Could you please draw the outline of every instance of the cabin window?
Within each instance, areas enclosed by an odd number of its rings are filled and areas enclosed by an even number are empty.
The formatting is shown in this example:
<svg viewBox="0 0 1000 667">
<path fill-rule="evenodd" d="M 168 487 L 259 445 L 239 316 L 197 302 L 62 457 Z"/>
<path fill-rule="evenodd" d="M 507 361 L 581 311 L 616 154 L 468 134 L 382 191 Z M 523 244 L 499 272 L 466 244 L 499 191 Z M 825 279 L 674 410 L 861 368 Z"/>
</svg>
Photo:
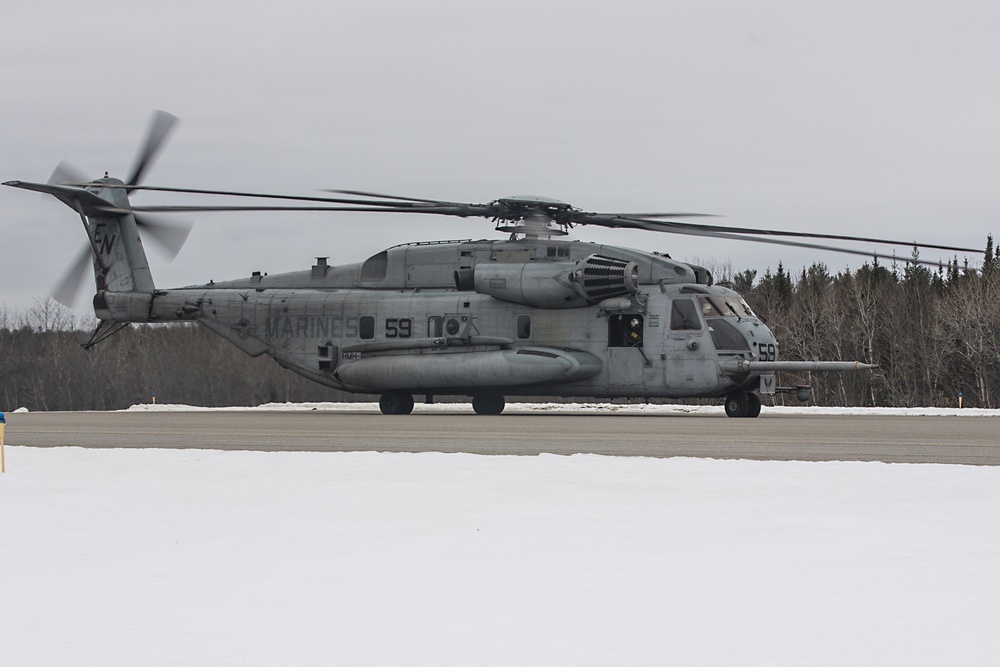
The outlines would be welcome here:
<svg viewBox="0 0 1000 667">
<path fill-rule="evenodd" d="M 431 316 L 428 320 L 428 337 L 433 338 L 437 338 L 443 336 L 443 326 L 444 318 L 440 316 Z"/>
<path fill-rule="evenodd" d="M 546 251 L 546 256 L 549 258 L 569 258 L 569 246 L 565 245 L 561 245 L 559 246 L 547 246 Z"/>
<path fill-rule="evenodd" d="M 529 339 L 531 336 L 531 317 L 528 315 L 521 315 L 517 317 L 516 326 L 516 334 L 518 339 Z"/>
<path fill-rule="evenodd" d="M 643 347 L 643 316 L 639 314 L 616 314 L 608 317 L 608 347 Z"/>
<path fill-rule="evenodd" d="M 701 325 L 694 302 L 690 299 L 677 299 L 672 302 L 671 313 L 670 328 L 675 331 L 692 330 L 701 330 Z"/>
<path fill-rule="evenodd" d="M 361 339 L 370 339 L 374 338 L 375 328 L 375 321 L 373 316 L 362 316 L 359 320 L 359 333 Z"/>
</svg>

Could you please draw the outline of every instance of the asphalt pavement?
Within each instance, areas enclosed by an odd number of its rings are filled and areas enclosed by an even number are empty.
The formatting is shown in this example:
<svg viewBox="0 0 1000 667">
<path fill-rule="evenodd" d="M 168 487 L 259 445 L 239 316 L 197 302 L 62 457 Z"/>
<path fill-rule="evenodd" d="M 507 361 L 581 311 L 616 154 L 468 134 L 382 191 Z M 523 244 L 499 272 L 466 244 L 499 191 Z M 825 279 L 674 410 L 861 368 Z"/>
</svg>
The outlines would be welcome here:
<svg viewBox="0 0 1000 667">
<path fill-rule="evenodd" d="M 7 413 L 6 445 L 10 446 L 114 448 L 183 448 L 266 451 L 312 451 L 463 452 L 488 455 L 589 454 L 662 457 L 680 456 L 730 459 L 983 464 L 1000 465 L 1000 417 L 854 415 L 763 415 L 756 419 L 735 419 L 712 415 L 663 415 L 540 413 L 480 416 L 463 411 L 386 416 L 373 411 L 215 411 L 195 412 L 63 412 Z"/>
</svg>

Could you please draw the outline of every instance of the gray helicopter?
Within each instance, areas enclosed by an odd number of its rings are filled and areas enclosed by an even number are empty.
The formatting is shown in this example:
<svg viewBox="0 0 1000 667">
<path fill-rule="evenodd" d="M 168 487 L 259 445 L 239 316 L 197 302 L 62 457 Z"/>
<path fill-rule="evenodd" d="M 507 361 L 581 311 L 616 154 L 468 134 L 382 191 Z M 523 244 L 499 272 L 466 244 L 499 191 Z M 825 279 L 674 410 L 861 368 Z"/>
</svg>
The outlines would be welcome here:
<svg viewBox="0 0 1000 667">
<path fill-rule="evenodd" d="M 839 251 L 874 257 L 871 253 L 795 240 L 805 238 L 900 244 L 886 239 L 766 230 L 676 221 L 701 215 L 689 213 L 624 214 L 587 212 L 544 197 L 507 197 L 479 205 L 342 190 L 333 197 L 309 197 L 140 185 L 142 176 L 177 120 L 162 112 L 155 115 L 145 145 L 129 178 L 85 180 L 62 164 L 47 183 L 11 181 L 3 185 L 51 194 L 78 213 L 90 241 L 55 294 L 60 301 L 70 301 L 89 260 L 97 281 L 93 307 L 100 324 L 85 347 L 89 348 L 132 323 L 199 322 L 252 356 L 269 355 L 280 365 L 314 381 L 344 391 L 379 395 L 384 414 L 409 414 L 417 394 L 431 402 L 435 396 L 470 396 L 477 415 L 500 415 L 507 396 L 577 397 L 604 400 L 616 398 L 720 398 L 729 417 L 757 417 L 762 407 L 758 394 L 792 393 L 806 401 L 808 386 L 779 387 L 776 372 L 853 371 L 875 368 L 859 361 L 795 361 L 779 359 L 779 341 L 739 294 L 715 283 L 708 270 L 658 253 L 564 239 L 569 229 L 580 224 L 749 240 Z M 160 241 L 176 255 L 190 227 L 166 224 L 150 216 L 158 212 L 251 210 L 361 211 L 488 218 L 508 238 L 496 240 L 415 242 L 388 248 L 356 264 L 332 266 L 322 256 L 308 270 L 167 289 L 154 286 L 141 235 Z M 278 206 L 132 206 L 128 193 L 140 190 L 263 198 L 297 202 Z M 928 245 L 921 246 L 972 253 L 971 249 Z"/>
</svg>

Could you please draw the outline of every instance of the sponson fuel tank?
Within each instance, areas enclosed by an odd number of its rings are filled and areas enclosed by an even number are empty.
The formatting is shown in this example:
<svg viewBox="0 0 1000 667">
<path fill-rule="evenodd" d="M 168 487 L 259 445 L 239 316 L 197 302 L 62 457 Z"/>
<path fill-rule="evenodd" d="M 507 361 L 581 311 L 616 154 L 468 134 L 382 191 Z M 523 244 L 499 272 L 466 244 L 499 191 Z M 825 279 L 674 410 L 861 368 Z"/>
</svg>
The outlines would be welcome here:
<svg viewBox="0 0 1000 667">
<path fill-rule="evenodd" d="M 598 357 L 587 352 L 535 346 L 514 349 L 468 352 L 437 354 L 373 356 L 342 362 L 335 373 L 335 378 L 351 391 L 384 391 L 388 389 L 401 389 L 414 390 L 447 387 L 512 387 L 539 384 L 571 382 L 588 378 L 600 372 L 603 364 Z"/>
</svg>

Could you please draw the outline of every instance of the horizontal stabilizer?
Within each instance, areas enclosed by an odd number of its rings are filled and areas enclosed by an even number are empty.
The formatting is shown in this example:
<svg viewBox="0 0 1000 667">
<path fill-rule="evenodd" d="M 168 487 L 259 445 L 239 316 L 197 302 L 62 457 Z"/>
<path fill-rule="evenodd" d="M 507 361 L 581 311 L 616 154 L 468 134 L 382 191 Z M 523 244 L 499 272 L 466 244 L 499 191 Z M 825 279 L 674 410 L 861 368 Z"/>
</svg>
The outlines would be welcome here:
<svg viewBox="0 0 1000 667">
<path fill-rule="evenodd" d="M 49 184 L 26 182 L 14 180 L 3 183 L 3 185 L 28 190 L 35 191 L 54 196 L 72 209 L 77 210 L 76 202 L 80 202 L 84 215 L 98 217 L 108 217 L 112 215 L 120 215 L 122 214 L 109 212 L 110 202 L 91 192 L 82 188 L 55 184 Z"/>
</svg>

